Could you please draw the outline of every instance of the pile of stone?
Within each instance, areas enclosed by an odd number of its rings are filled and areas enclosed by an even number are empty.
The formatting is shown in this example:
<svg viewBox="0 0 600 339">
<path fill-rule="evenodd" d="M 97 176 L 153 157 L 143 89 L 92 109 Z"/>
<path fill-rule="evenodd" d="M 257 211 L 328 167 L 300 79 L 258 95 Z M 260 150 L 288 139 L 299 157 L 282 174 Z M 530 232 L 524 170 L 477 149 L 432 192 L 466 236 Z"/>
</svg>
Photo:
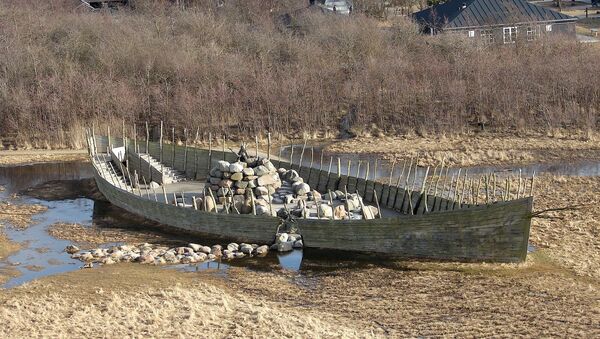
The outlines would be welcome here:
<svg viewBox="0 0 600 339">
<path fill-rule="evenodd" d="M 273 203 L 288 204 L 296 202 L 300 200 L 307 201 L 315 201 L 321 199 L 321 194 L 311 188 L 295 170 L 287 170 L 283 168 L 279 168 L 277 171 L 279 174 L 282 183 L 280 188 L 276 190 L 273 196 Z"/>
<path fill-rule="evenodd" d="M 267 214 L 276 215 L 270 205 L 272 199 L 271 196 L 282 184 L 276 168 L 268 159 L 259 159 L 249 163 L 241 161 L 230 163 L 226 161 L 219 161 L 216 167 L 211 169 L 207 180 L 213 196 L 207 196 L 203 199 L 213 203 L 214 199 L 218 199 L 218 203 L 227 205 L 231 207 L 234 213 L 246 214 L 255 213 L 258 215 Z M 196 201 L 199 203 L 203 206 L 203 201 Z"/>
<path fill-rule="evenodd" d="M 74 245 L 69 245 L 65 250 L 73 259 L 77 259 L 87 264 L 85 267 L 91 267 L 93 263 L 97 263 L 108 265 L 123 262 L 137 262 L 143 264 L 163 265 L 168 264 L 190 264 L 223 259 L 229 260 L 239 258 L 257 256 L 265 256 L 268 252 L 270 247 L 268 245 L 246 244 L 231 243 L 224 247 L 220 245 L 215 245 L 211 247 L 191 243 L 186 246 L 170 248 L 165 246 L 155 245 L 146 243 L 135 246 L 129 245 L 115 246 L 82 251 Z"/>
<path fill-rule="evenodd" d="M 338 190 L 336 191 L 331 191 L 323 195 L 322 200 L 329 202 L 326 206 L 320 205 L 322 215 L 327 214 L 333 214 L 336 219 L 374 219 L 379 216 L 379 211 L 375 206 L 365 205 L 360 196 L 356 193 L 348 194 Z M 330 211 L 327 207 L 331 207 L 331 202 L 335 207 L 336 203 L 338 205 Z"/>
<path fill-rule="evenodd" d="M 288 252 L 298 248 L 303 248 L 303 242 L 302 238 L 299 234 L 283 233 L 278 233 L 276 236 L 276 241 L 270 248 L 279 252 Z"/>
</svg>

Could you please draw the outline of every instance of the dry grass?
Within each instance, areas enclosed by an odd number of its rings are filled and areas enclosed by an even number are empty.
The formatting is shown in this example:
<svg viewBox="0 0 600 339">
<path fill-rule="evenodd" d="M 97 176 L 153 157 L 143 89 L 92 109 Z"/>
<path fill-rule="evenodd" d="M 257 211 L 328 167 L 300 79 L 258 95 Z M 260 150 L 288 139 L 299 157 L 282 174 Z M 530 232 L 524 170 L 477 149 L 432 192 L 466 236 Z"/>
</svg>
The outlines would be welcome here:
<svg viewBox="0 0 600 339">
<path fill-rule="evenodd" d="M 17 151 L 0 151 L 0 166 L 5 165 L 12 165 L 10 166 L 26 164 L 47 162 L 70 161 L 87 161 L 88 159 L 87 153 L 81 151 L 59 150 L 61 151 L 51 150 L 32 150 L 26 151 L 21 150 Z"/>
<path fill-rule="evenodd" d="M 198 280 L 195 275 L 152 268 L 140 268 L 133 265 L 118 265 L 97 270 L 88 270 L 41 280 L 10 291 L 0 291 L 0 315 L 3 325 L 0 329 L 0 337 L 83 337 L 90 338 L 151 336 L 161 337 L 201 336 L 207 338 L 228 338 L 240 336 L 269 337 L 372 337 L 371 329 L 343 318 L 294 309 L 284 304 L 275 304 L 268 300 L 255 298 L 229 290 L 208 276 L 206 281 Z"/>
<path fill-rule="evenodd" d="M 86 247 L 95 247 L 102 244 L 119 242 L 132 243 L 156 243 L 164 240 L 165 235 L 154 232 L 150 232 L 141 230 L 130 230 L 118 228 L 102 228 L 95 226 L 84 226 L 80 224 L 66 223 L 55 223 L 48 228 L 49 235 L 59 239 L 68 240 Z"/>
<path fill-rule="evenodd" d="M 3 221 L 9 223 L 13 227 L 19 229 L 23 229 L 28 227 L 32 222 L 32 217 L 47 210 L 46 206 L 35 204 L 34 205 L 22 204 L 14 205 L 0 200 L 0 222 Z"/>
<path fill-rule="evenodd" d="M 371 153 L 378 154 L 385 159 L 405 160 L 410 158 L 419 157 L 420 166 L 439 165 L 444 157 L 446 164 L 452 166 L 463 166 L 521 164 L 562 160 L 575 160 L 598 159 L 600 155 L 599 137 L 593 133 L 572 133 L 560 131 L 553 131 L 551 135 L 498 135 L 494 134 L 434 136 L 376 137 L 362 137 L 346 140 L 339 140 L 328 146 L 326 150 L 332 152 L 355 153 Z"/>
</svg>

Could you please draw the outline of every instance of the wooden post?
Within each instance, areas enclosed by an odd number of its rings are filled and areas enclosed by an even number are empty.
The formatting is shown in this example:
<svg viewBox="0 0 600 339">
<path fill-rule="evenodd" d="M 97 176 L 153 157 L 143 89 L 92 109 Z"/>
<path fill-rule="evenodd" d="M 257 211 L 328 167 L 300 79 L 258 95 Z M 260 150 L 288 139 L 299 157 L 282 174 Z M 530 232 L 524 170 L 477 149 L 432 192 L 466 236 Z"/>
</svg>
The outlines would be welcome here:
<svg viewBox="0 0 600 339">
<path fill-rule="evenodd" d="M 194 196 L 192 196 L 193 204 L 194 209 L 197 210 L 198 210 L 198 206 L 197 204 L 196 197 Z"/>
<path fill-rule="evenodd" d="M 150 195 L 147 183 L 145 177 L 142 177 L 145 187 L 146 194 L 148 199 L 150 200 Z"/>
<path fill-rule="evenodd" d="M 303 158 L 305 150 L 307 143 L 307 139 L 305 139 L 304 142 L 301 152 L 299 163 L 299 168 L 303 166 Z"/>
<path fill-rule="evenodd" d="M 175 139 L 175 129 L 176 128 L 172 127 L 172 168 L 175 169 L 175 159 L 176 149 L 175 144 L 176 146 Z"/>
<path fill-rule="evenodd" d="M 184 191 L 182 191 L 181 194 L 182 198 L 182 202 L 185 208 L 185 198 Z"/>
<path fill-rule="evenodd" d="M 177 206 L 176 196 L 175 192 L 171 193 L 173 194 L 174 201 L 174 205 Z"/>
<path fill-rule="evenodd" d="M 212 191 L 209 187 L 208 190 L 211 198 L 213 201 L 215 205 L 215 213 L 219 214 L 218 213 L 218 205 L 217 201 L 214 196 Z"/>
<path fill-rule="evenodd" d="M 95 125 L 92 121 L 92 126 L 91 133 L 92 139 L 93 155 L 96 155 L 97 151 L 97 147 L 95 133 Z"/>
<path fill-rule="evenodd" d="M 496 198 L 497 196 L 496 192 L 497 188 L 497 175 L 494 173 L 492 173 L 493 177 L 492 195 L 492 202 L 498 201 L 497 200 Z"/>
<path fill-rule="evenodd" d="M 510 198 L 510 177 L 509 175 L 506 179 L 505 193 L 504 197 L 504 201 L 508 201 Z"/>
<path fill-rule="evenodd" d="M 258 137 L 259 136 L 255 135 L 255 148 L 256 146 L 255 154 L 255 158 L 258 159 L 259 155 L 259 144 Z"/>
<path fill-rule="evenodd" d="M 459 183 L 461 175 L 462 169 L 463 168 L 459 168 L 458 173 L 456 177 L 457 179 L 456 183 L 456 187 L 454 191 L 453 199 L 455 202 L 458 198 L 459 192 Z"/>
<path fill-rule="evenodd" d="M 252 210 L 253 215 L 256 215 L 256 210 L 254 194 L 252 189 L 250 189 L 250 194 Z"/>
<path fill-rule="evenodd" d="M 168 200 L 166 190 L 164 186 L 164 185 L 163 183 L 162 188 L 163 194 L 165 202 L 165 204 L 168 204 Z"/>
<path fill-rule="evenodd" d="M 373 181 L 376 181 L 377 180 L 377 176 L 378 172 L 377 173 L 378 162 L 378 158 L 376 158 L 374 164 L 373 177 Z"/>
<path fill-rule="evenodd" d="M 388 185 L 389 186 L 391 187 L 392 183 L 392 179 L 394 170 L 395 162 L 396 164 L 396 159 L 394 158 L 392 162 L 392 164 L 391 166 L 389 178 Z"/>
<path fill-rule="evenodd" d="M 349 158 L 347 168 L 347 176 L 350 177 L 351 175 L 351 161 Z"/>
<path fill-rule="evenodd" d="M 466 197 L 466 193 L 465 188 L 466 190 L 466 184 L 468 177 L 468 169 L 465 169 L 465 173 L 463 181 L 462 193 L 462 197 Z M 460 204 L 463 202 L 459 201 L 459 205 Z"/>
<path fill-rule="evenodd" d="M 161 119 L 160 126 L 159 145 L 159 152 L 160 150 L 159 159 L 160 157 L 159 161 L 161 164 L 161 176 L 162 174 L 163 155 L 163 122 Z"/>
<path fill-rule="evenodd" d="M 397 180 L 396 185 L 398 187 L 400 187 L 400 182 L 404 175 L 406 167 L 406 161 L 404 161 L 401 173 Z M 413 158 L 410 158 L 409 169 L 406 180 L 406 186 L 408 186 L 408 178 L 410 175 L 410 174 L 412 167 Z"/>
<path fill-rule="evenodd" d="M 341 175 L 341 160 L 338 156 L 337 161 L 337 172 L 339 178 Z"/>
<path fill-rule="evenodd" d="M 157 202 L 158 201 L 156 191 L 153 185 L 150 185 L 152 189 L 154 197 L 154 200 Z"/>
<path fill-rule="evenodd" d="M 367 161 L 365 174 L 364 178 L 366 182 L 367 181 L 369 176 L 370 166 L 370 161 Z"/>
<path fill-rule="evenodd" d="M 357 167 L 356 178 L 359 178 L 360 177 L 359 173 L 360 175 L 360 168 L 362 163 L 362 159 L 361 161 L 360 159 Z"/>
<path fill-rule="evenodd" d="M 479 204 L 479 194 L 481 189 L 481 185 L 483 180 L 483 176 L 480 176 L 478 182 L 476 190 L 475 201 L 474 199 L 474 204 L 477 205 Z"/>
<path fill-rule="evenodd" d="M 282 149 L 281 145 L 277 148 L 279 148 L 278 153 L 278 168 L 281 168 L 282 154 Z"/>
<path fill-rule="evenodd" d="M 136 153 L 140 153 L 136 150 L 138 150 L 137 139 L 137 130 L 135 122 L 133 125 L 133 140 L 134 152 Z"/>
<path fill-rule="evenodd" d="M 332 210 L 332 220 L 335 220 L 335 216 L 333 212 L 334 208 L 333 200 L 332 198 L 332 194 L 331 190 L 328 190 L 329 196 L 329 202 L 331 206 Z"/>
<path fill-rule="evenodd" d="M 321 170 L 322 172 L 323 168 L 323 163 L 324 153 L 322 149 L 321 152 L 320 161 L 319 170 Z"/>
<path fill-rule="evenodd" d="M 111 136 L 110 125 L 107 126 L 107 130 L 108 146 L 109 150 L 112 149 Z"/>
<path fill-rule="evenodd" d="M 532 177 L 531 178 L 531 183 L 529 196 L 532 197 L 533 197 L 534 189 L 535 171 L 534 170 Z"/>
<path fill-rule="evenodd" d="M 271 134 L 269 131 L 267 134 L 267 159 L 271 160 Z"/>
<path fill-rule="evenodd" d="M 293 153 L 294 149 L 293 140 L 290 140 L 290 169 L 293 169 Z"/>
<path fill-rule="evenodd" d="M 374 191 L 374 197 L 376 205 L 378 212 L 378 218 L 380 218 L 381 220 L 382 216 L 380 206 L 377 195 L 377 191 L 375 189 Z"/>
<path fill-rule="evenodd" d="M 435 177 L 436 177 L 438 165 L 437 164 L 434 168 L 434 170 L 432 176 L 432 180 L 429 181 L 429 185 L 428 185 L 426 190 L 428 194 L 432 191 L 431 190 Z"/>
<path fill-rule="evenodd" d="M 149 125 L 147 120 L 145 123 L 146 136 L 145 153 L 146 153 L 150 154 L 149 149 L 149 138 L 150 140 Z"/>
<path fill-rule="evenodd" d="M 212 134 L 213 133 L 209 132 L 209 152 L 208 156 L 209 158 L 207 166 L 209 171 L 211 170 L 212 162 Z"/>
<path fill-rule="evenodd" d="M 226 159 L 226 155 L 225 151 L 226 147 L 226 136 L 224 133 L 223 138 L 222 152 L 223 154 L 223 161 L 227 160 Z"/>
<path fill-rule="evenodd" d="M 184 128 L 184 167 L 184 173 L 187 173 L 187 163 L 188 147 L 188 143 L 187 128 Z"/>
<path fill-rule="evenodd" d="M 127 147 L 126 136 L 125 119 L 123 119 L 122 122 L 122 141 L 125 152 L 125 155 L 127 152 Z"/>
<path fill-rule="evenodd" d="M 331 174 L 332 164 L 333 158 L 334 157 L 330 156 L 330 160 L 328 168 L 328 175 Z"/>
</svg>

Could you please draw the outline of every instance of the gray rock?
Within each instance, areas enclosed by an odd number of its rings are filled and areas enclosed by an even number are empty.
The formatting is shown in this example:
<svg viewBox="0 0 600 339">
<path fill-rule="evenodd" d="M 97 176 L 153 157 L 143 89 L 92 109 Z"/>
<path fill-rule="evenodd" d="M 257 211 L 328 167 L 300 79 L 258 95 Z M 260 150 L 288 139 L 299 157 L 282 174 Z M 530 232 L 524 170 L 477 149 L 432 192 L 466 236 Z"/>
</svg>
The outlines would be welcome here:
<svg viewBox="0 0 600 339">
<path fill-rule="evenodd" d="M 229 166 L 229 172 L 234 173 L 241 173 L 244 168 L 243 164 L 240 162 L 234 162 L 236 163 L 231 163 Z"/>
<path fill-rule="evenodd" d="M 254 176 L 255 174 L 254 169 L 249 167 L 247 167 L 243 169 L 242 172 L 244 176 Z"/>
<path fill-rule="evenodd" d="M 280 243 L 287 242 L 289 238 L 289 234 L 287 233 L 281 233 L 277 235 L 276 239 L 276 243 Z"/>
<path fill-rule="evenodd" d="M 221 257 L 222 255 L 222 246 L 220 245 L 213 245 L 211 249 L 211 254 L 215 255 L 217 257 Z"/>
<path fill-rule="evenodd" d="M 92 262 L 88 262 L 81 267 L 85 269 L 88 268 L 93 268 L 94 266 Z"/>
<path fill-rule="evenodd" d="M 193 243 L 189 243 L 188 246 L 189 247 L 193 249 L 195 251 L 199 251 L 199 249 L 203 246 L 198 244 Z"/>
<path fill-rule="evenodd" d="M 267 254 L 269 250 L 269 246 L 265 245 L 264 245 L 256 248 L 256 254 L 259 255 L 263 255 Z"/>
<path fill-rule="evenodd" d="M 157 183 L 153 181 L 152 180 L 149 184 L 150 188 L 152 189 L 156 189 L 160 187 L 160 184 Z"/>
<path fill-rule="evenodd" d="M 294 200 L 294 198 L 292 194 L 287 194 L 289 195 L 286 195 L 284 199 L 284 203 L 289 204 L 293 202 Z"/>
<path fill-rule="evenodd" d="M 319 206 L 318 204 L 319 214 L 321 218 L 326 218 L 331 219 L 333 216 L 333 208 L 330 206 L 326 204 L 320 204 Z"/>
<path fill-rule="evenodd" d="M 236 181 L 241 181 L 243 178 L 243 174 L 240 172 L 236 172 L 238 173 L 233 173 L 230 178 L 231 180 Z"/>
<path fill-rule="evenodd" d="M 372 209 L 368 206 L 364 206 L 366 207 L 362 208 L 362 214 L 365 220 L 371 220 L 375 218 L 375 214 L 374 214 Z"/>
<path fill-rule="evenodd" d="M 269 170 L 266 166 L 262 165 L 254 168 L 255 175 L 260 177 L 261 176 L 266 175 L 264 174 L 269 174 L 270 171 Z"/>
<path fill-rule="evenodd" d="M 247 244 L 242 244 L 240 248 L 240 251 L 243 253 L 248 255 L 252 253 L 254 249 L 253 248 L 251 245 Z"/>
<path fill-rule="evenodd" d="M 235 258 L 242 258 L 246 256 L 246 254 L 241 252 L 235 252 L 234 255 Z"/>
<path fill-rule="evenodd" d="M 289 234 L 288 237 L 287 241 L 292 242 L 294 242 L 300 239 L 301 239 L 301 235 L 299 234 Z"/>
<path fill-rule="evenodd" d="M 263 186 L 274 185 L 280 181 L 279 176 L 278 178 L 277 174 L 268 173 L 259 177 L 257 181 L 259 186 Z"/>
<path fill-rule="evenodd" d="M 283 242 L 279 243 L 277 247 L 277 251 L 281 252 L 285 252 L 292 251 L 293 249 L 293 245 L 294 243 L 290 241 L 286 242 Z"/>
<path fill-rule="evenodd" d="M 322 196 L 322 199 L 327 200 L 327 201 L 332 200 L 332 201 L 337 199 L 337 194 L 336 196 L 335 192 L 328 192 Z"/>
<path fill-rule="evenodd" d="M 258 179 L 258 176 L 254 175 L 250 176 L 243 177 L 245 178 L 242 180 L 246 181 L 250 181 Z"/>
<path fill-rule="evenodd" d="M 303 195 L 307 194 L 311 190 L 309 185 L 305 183 L 300 183 L 302 184 L 298 184 L 295 188 L 295 193 L 298 195 Z"/>
<path fill-rule="evenodd" d="M 155 259 L 153 255 L 147 254 L 143 254 L 145 255 L 141 255 L 138 259 L 141 264 L 149 264 L 154 263 Z"/>
<path fill-rule="evenodd" d="M 219 186 L 225 188 L 231 188 L 233 185 L 233 181 L 229 179 L 224 179 L 220 181 Z"/>
<path fill-rule="evenodd" d="M 253 181 L 248 181 L 248 185 L 247 187 L 252 189 L 257 187 L 257 183 L 256 180 L 251 180 Z"/>
<path fill-rule="evenodd" d="M 259 186 L 254 189 L 254 193 L 257 197 L 258 196 L 268 195 L 269 193 L 268 189 L 265 187 L 263 187 Z"/>
<path fill-rule="evenodd" d="M 258 205 L 256 206 L 255 207 L 256 211 L 256 215 L 261 215 L 270 214 L 270 210 L 268 206 L 264 206 Z"/>
<path fill-rule="evenodd" d="M 92 261 L 95 259 L 93 255 L 89 252 L 85 252 L 84 254 L 83 252 L 79 258 L 79 260 L 87 262 Z"/>
<path fill-rule="evenodd" d="M 209 175 L 213 177 L 221 178 L 223 174 L 222 171 L 219 170 L 218 167 L 214 167 L 209 171 Z"/>
<path fill-rule="evenodd" d="M 198 253 L 210 254 L 212 250 L 211 247 L 206 246 L 202 246 L 199 248 L 200 249 L 195 251 Z"/>
<path fill-rule="evenodd" d="M 239 245 L 236 243 L 231 243 L 227 245 L 227 250 L 233 252 L 238 251 L 239 249 Z"/>
<path fill-rule="evenodd" d="M 268 170 L 271 173 L 275 173 L 277 172 L 277 168 L 270 162 L 272 161 L 266 160 L 265 160 L 263 164 Z"/>
<path fill-rule="evenodd" d="M 229 171 L 230 163 L 226 161 L 222 160 L 217 162 L 217 169 L 222 172 L 227 172 Z"/>
<path fill-rule="evenodd" d="M 298 173 L 294 170 L 289 170 L 284 173 L 283 172 L 282 179 L 283 179 L 287 181 L 294 181 L 294 179 L 296 179 L 300 177 Z"/>
<path fill-rule="evenodd" d="M 293 243 L 293 248 L 303 248 L 303 242 L 302 240 L 298 240 Z"/>
<path fill-rule="evenodd" d="M 230 172 L 223 172 L 223 173 L 222 177 L 226 179 L 229 179 L 231 177 L 232 173 Z"/>
<path fill-rule="evenodd" d="M 283 204 L 284 200 L 283 202 L 283 199 L 279 198 L 273 198 L 272 201 L 272 203 L 277 204 Z"/>
<path fill-rule="evenodd" d="M 235 184 L 235 186 L 239 188 L 244 189 L 248 187 L 248 183 L 250 182 L 247 181 L 237 181 Z"/>
<path fill-rule="evenodd" d="M 308 194 L 309 196 L 309 200 L 312 201 L 318 201 L 322 200 L 322 197 L 320 193 L 314 190 L 313 190 Z"/>
<path fill-rule="evenodd" d="M 205 196 L 205 204 L 201 205 L 202 206 L 201 209 L 208 212 L 212 212 L 216 211 L 216 201 L 211 196 L 207 196 L 206 198 Z"/>
<path fill-rule="evenodd" d="M 69 254 L 73 254 L 81 250 L 76 246 L 74 245 L 68 245 L 65 249 L 65 251 Z"/>
<path fill-rule="evenodd" d="M 284 168 L 278 168 L 277 171 L 280 175 L 286 174 L 284 173 L 288 171 Z"/>
<path fill-rule="evenodd" d="M 271 250 L 277 251 L 278 247 L 278 245 L 279 244 L 275 243 L 273 244 L 268 248 Z"/>
<path fill-rule="evenodd" d="M 211 185 L 218 185 L 221 181 L 222 180 L 221 177 L 209 177 L 209 179 L 208 180 Z"/>
</svg>

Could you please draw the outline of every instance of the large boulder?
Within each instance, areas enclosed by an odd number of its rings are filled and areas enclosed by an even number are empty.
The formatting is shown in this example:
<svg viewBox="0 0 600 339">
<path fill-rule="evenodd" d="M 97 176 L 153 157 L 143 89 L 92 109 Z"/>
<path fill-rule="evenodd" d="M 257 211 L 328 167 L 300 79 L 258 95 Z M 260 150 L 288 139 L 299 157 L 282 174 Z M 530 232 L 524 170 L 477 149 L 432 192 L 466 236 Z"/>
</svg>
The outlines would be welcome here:
<svg viewBox="0 0 600 339">
<path fill-rule="evenodd" d="M 221 181 L 222 180 L 221 177 L 214 177 L 210 176 L 208 180 L 211 185 L 218 185 Z"/>
<path fill-rule="evenodd" d="M 229 172 L 234 173 L 240 173 L 242 172 L 244 168 L 243 163 L 239 162 L 234 162 L 236 163 L 231 163 L 229 166 Z"/>
<path fill-rule="evenodd" d="M 243 174 L 240 172 L 236 172 L 231 175 L 230 179 L 234 181 L 241 181 L 243 178 Z"/>
<path fill-rule="evenodd" d="M 335 206 L 333 213 L 335 219 L 337 220 L 341 220 L 346 219 L 348 215 L 344 205 L 340 205 L 336 207 Z"/>
<path fill-rule="evenodd" d="M 319 212 L 319 214 L 321 218 L 325 218 L 330 219 L 333 217 L 333 208 L 330 206 L 326 204 L 321 204 L 318 206 Z"/>
<path fill-rule="evenodd" d="M 210 176 L 215 177 L 221 178 L 223 174 L 222 171 L 220 171 L 218 167 L 215 167 L 211 169 L 209 173 Z"/>
<path fill-rule="evenodd" d="M 295 185 L 294 189 L 296 194 L 299 195 L 306 195 L 309 191 L 310 193 L 311 189 L 309 185 L 305 183 L 301 183 L 297 185 Z"/>
<path fill-rule="evenodd" d="M 233 185 L 233 181 L 228 179 L 224 179 L 220 181 L 219 186 L 225 188 L 231 188 Z"/>
<path fill-rule="evenodd" d="M 266 174 L 259 177 L 257 181 L 259 186 L 264 186 L 273 185 L 281 180 L 279 178 L 276 174 L 268 173 L 270 174 Z"/>
<path fill-rule="evenodd" d="M 278 170 L 277 169 L 269 160 L 265 160 L 263 164 L 269 171 L 270 173 L 274 173 Z"/>
<path fill-rule="evenodd" d="M 266 166 L 262 165 L 254 168 L 255 175 L 259 177 L 269 173 L 270 172 L 268 168 Z"/>
<path fill-rule="evenodd" d="M 242 174 L 245 176 L 254 176 L 255 174 L 254 169 L 249 167 L 247 167 L 242 170 Z"/>
<path fill-rule="evenodd" d="M 248 187 L 248 181 L 237 181 L 236 183 L 235 181 L 235 186 L 239 188 L 244 189 L 247 187 Z"/>
<path fill-rule="evenodd" d="M 257 216 L 258 215 L 261 215 L 270 214 L 270 210 L 268 206 L 258 205 L 255 206 Z"/>
<path fill-rule="evenodd" d="M 287 181 L 295 181 L 295 179 L 300 178 L 299 174 L 294 170 L 288 170 L 282 175 L 282 179 L 286 180 Z"/>
<path fill-rule="evenodd" d="M 286 242 L 282 242 L 277 244 L 277 250 L 280 252 L 285 252 L 292 251 L 293 249 L 294 242 L 288 241 Z"/>
<path fill-rule="evenodd" d="M 259 255 L 265 255 L 267 254 L 269 250 L 269 246 L 265 245 L 264 245 L 256 248 L 256 254 Z"/>
<path fill-rule="evenodd" d="M 357 212 L 361 211 L 361 209 L 360 198 L 355 194 L 351 194 L 346 198 L 345 205 L 346 210 L 353 212 Z"/>
<path fill-rule="evenodd" d="M 229 162 L 222 160 L 217 162 L 217 169 L 222 172 L 229 172 L 230 164 Z"/>
</svg>

